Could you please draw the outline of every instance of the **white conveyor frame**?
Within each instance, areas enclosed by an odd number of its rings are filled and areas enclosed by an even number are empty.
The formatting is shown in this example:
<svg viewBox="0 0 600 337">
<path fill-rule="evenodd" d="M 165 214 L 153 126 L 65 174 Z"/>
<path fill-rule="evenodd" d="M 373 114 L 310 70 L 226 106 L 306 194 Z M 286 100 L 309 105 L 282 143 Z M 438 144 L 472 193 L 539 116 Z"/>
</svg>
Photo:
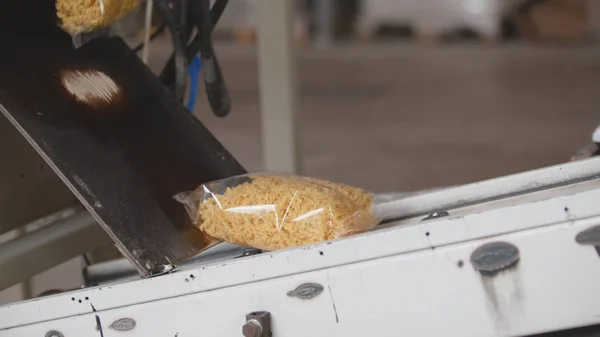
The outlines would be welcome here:
<svg viewBox="0 0 600 337">
<path fill-rule="evenodd" d="M 542 182 L 554 172 L 571 172 L 571 182 L 534 186 L 528 191 L 469 201 L 462 207 L 455 205 L 442 217 L 410 217 L 357 236 L 310 246 L 207 264 L 186 265 L 172 273 L 148 279 L 123 281 L 0 307 L 0 336 L 82 336 L 240 336 L 248 313 L 267 310 L 271 315 L 273 335 L 286 337 L 303 336 L 474 336 L 520 336 L 600 324 L 600 292 L 597 287 L 600 276 L 600 157 L 501 178 L 506 186 L 518 186 L 524 178 Z M 473 187 L 472 194 L 493 195 L 497 191 L 499 179 L 473 185 L 421 194 L 425 201 L 446 200 L 445 196 L 457 196 Z"/>
</svg>

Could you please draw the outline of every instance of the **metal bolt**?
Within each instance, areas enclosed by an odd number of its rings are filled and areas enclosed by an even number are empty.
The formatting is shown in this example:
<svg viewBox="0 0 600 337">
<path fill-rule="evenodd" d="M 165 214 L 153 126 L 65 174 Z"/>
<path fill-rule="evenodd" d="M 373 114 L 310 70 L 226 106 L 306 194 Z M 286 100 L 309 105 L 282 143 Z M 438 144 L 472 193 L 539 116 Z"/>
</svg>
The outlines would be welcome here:
<svg viewBox="0 0 600 337">
<path fill-rule="evenodd" d="M 245 323 L 242 329 L 243 336 L 246 337 L 260 337 L 262 334 L 263 329 L 261 323 L 255 319 L 251 319 Z"/>
<path fill-rule="evenodd" d="M 271 324 L 271 314 L 267 311 L 255 311 L 246 315 L 246 323 L 243 327 L 242 332 L 245 337 L 272 337 Z"/>
</svg>

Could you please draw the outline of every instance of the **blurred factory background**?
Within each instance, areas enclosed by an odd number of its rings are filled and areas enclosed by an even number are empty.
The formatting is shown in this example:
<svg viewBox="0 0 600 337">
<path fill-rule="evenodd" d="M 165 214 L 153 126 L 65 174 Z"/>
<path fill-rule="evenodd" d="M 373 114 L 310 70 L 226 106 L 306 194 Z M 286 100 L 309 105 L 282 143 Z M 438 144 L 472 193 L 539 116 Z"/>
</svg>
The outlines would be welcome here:
<svg viewBox="0 0 600 337">
<path fill-rule="evenodd" d="M 579 149 L 591 141 L 591 134 L 600 123 L 600 0 L 297 0 L 294 31 L 296 45 L 298 102 L 297 106 L 298 164 L 302 174 L 343 182 L 377 192 L 408 191 L 466 183 L 565 162 Z M 264 169 L 261 143 L 261 107 L 255 24 L 255 0 L 232 0 L 214 33 L 222 69 L 231 95 L 233 110 L 228 118 L 220 119 L 210 112 L 204 95 L 199 95 L 194 113 L 250 171 Z M 82 259 L 77 258 L 34 278 L 30 284 L 16 286 L 0 293 L 0 304 L 20 299 L 23 293 L 35 296 L 50 289 L 76 287 L 82 283 L 78 276 L 65 283 L 65 275 L 79 275 Z M 148 62 L 152 69 L 160 69 L 171 53 L 171 41 L 166 33 L 153 41 Z M 140 24 L 144 13 L 140 11 L 117 24 L 133 45 L 139 43 L 141 35 Z M 155 18 L 154 27 L 161 23 Z"/>
<path fill-rule="evenodd" d="M 344 182 L 375 191 L 401 191 L 464 183 L 568 161 L 574 151 L 588 142 L 594 129 L 600 122 L 600 49 L 598 43 L 600 31 L 600 0 L 298 0 L 294 26 L 298 53 L 298 113 L 301 171 L 306 174 Z M 258 79 L 254 27 L 254 0 L 232 1 L 215 33 L 220 38 L 219 53 L 227 82 L 231 90 L 233 109 L 231 116 L 223 120 L 213 117 L 204 101 L 199 103 L 194 112 L 250 170 L 262 169 Z M 151 65 L 160 68 L 168 54 L 170 41 L 164 39 L 163 46 L 154 49 Z"/>
</svg>

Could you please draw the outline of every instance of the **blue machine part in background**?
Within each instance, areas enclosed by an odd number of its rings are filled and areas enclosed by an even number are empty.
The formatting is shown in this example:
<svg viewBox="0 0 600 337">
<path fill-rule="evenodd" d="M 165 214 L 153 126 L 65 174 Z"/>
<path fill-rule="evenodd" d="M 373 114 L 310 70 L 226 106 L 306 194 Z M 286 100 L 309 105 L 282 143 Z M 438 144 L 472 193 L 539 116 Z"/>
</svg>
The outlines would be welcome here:
<svg viewBox="0 0 600 337">
<path fill-rule="evenodd" d="M 199 85 L 199 78 L 202 66 L 202 63 L 200 55 L 196 55 L 188 67 L 188 73 L 190 77 L 190 87 L 188 105 L 187 107 L 191 114 L 192 113 L 196 102 Z"/>
</svg>

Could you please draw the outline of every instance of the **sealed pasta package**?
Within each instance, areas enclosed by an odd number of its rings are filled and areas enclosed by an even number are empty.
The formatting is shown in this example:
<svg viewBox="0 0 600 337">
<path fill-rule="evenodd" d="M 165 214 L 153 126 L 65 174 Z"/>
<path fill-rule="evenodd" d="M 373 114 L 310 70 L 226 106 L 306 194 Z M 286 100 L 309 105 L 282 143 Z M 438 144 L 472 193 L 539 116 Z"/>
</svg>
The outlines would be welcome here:
<svg viewBox="0 0 600 337">
<path fill-rule="evenodd" d="M 174 198 L 183 203 L 197 226 L 206 234 L 220 240 L 239 245 L 266 250 L 277 250 L 331 240 L 371 230 L 379 221 L 374 212 L 374 199 L 372 194 L 361 189 L 323 180 L 287 174 L 248 174 L 204 184 L 194 191 L 179 194 Z"/>
<path fill-rule="evenodd" d="M 118 20 L 140 5 L 141 0 L 56 0 L 56 13 L 60 21 L 59 23 L 63 30 L 72 35 L 87 33 L 106 26 Z"/>
</svg>

